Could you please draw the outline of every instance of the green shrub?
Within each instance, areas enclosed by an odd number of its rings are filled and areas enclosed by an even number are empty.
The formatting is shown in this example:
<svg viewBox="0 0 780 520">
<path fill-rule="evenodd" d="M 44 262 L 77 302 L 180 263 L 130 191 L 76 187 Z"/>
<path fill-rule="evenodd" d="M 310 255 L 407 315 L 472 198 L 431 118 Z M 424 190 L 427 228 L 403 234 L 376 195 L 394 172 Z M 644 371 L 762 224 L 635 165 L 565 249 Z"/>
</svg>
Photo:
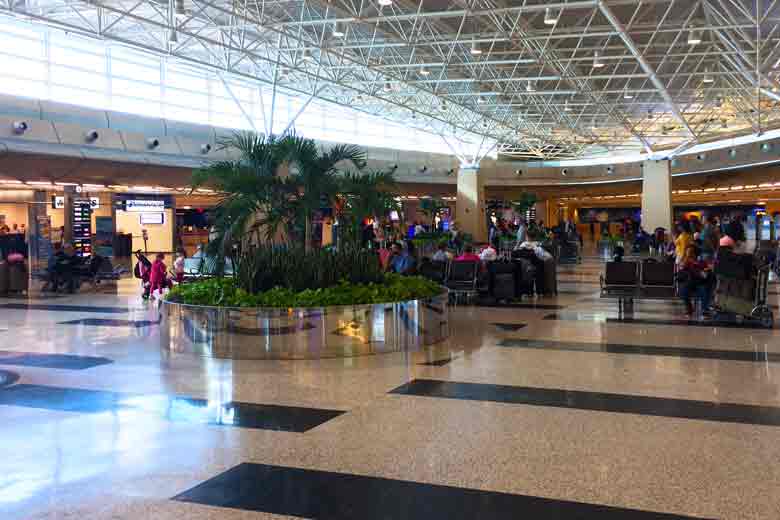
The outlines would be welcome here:
<svg viewBox="0 0 780 520">
<path fill-rule="evenodd" d="M 237 307 L 316 307 L 336 305 L 353 305 L 385 303 L 431 297 L 440 293 L 442 289 L 439 285 L 425 278 L 414 276 L 406 277 L 395 274 L 385 274 L 379 282 L 361 283 L 352 283 L 346 280 L 329 287 L 296 291 L 285 287 L 275 287 L 259 293 L 253 294 L 238 286 L 235 278 L 216 278 L 180 285 L 171 290 L 166 299 L 174 302 L 195 305 Z"/>
<path fill-rule="evenodd" d="M 307 252 L 303 246 L 287 245 L 253 247 L 239 254 L 236 260 L 236 286 L 251 294 L 266 292 L 278 286 L 296 292 L 323 289 L 336 285 L 345 280 L 353 284 L 365 284 L 382 282 L 383 276 L 380 263 L 376 252 L 347 246 L 339 249 L 314 249 Z"/>
</svg>

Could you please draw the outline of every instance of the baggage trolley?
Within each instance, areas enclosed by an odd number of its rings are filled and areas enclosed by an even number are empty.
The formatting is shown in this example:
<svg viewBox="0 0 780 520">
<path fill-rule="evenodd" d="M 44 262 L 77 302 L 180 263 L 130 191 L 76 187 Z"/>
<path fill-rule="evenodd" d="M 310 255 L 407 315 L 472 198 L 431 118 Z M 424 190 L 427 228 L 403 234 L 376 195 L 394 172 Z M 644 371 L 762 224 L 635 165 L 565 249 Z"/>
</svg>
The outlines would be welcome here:
<svg viewBox="0 0 780 520">
<path fill-rule="evenodd" d="M 737 321 L 746 320 L 757 322 L 768 328 L 772 328 L 774 323 L 774 315 L 767 302 L 770 265 L 766 264 L 756 269 L 750 280 L 741 280 L 729 278 L 718 275 L 715 300 L 716 319 L 727 316 L 734 317 Z"/>
</svg>

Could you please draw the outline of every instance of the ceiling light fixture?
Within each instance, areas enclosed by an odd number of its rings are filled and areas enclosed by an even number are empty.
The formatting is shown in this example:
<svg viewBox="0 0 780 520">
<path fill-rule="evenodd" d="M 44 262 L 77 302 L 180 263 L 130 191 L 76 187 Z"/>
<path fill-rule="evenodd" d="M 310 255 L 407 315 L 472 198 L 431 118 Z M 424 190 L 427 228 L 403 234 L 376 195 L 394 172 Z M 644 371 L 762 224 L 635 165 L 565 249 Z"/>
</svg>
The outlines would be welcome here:
<svg viewBox="0 0 780 520">
<path fill-rule="evenodd" d="M 387 81 L 384 85 L 383 90 L 386 92 L 391 92 L 392 90 L 392 85 L 388 82 Z"/>
<path fill-rule="evenodd" d="M 186 17 L 186 12 L 184 6 L 184 0 L 175 0 L 174 4 L 175 16 L 179 18 L 183 18 Z"/>
<path fill-rule="evenodd" d="M 392 0 L 378 0 L 378 4 L 383 7 L 390 6 L 394 3 L 393 2 Z"/>
<path fill-rule="evenodd" d="M 482 50 L 480 47 L 478 42 L 474 41 L 471 45 L 471 49 L 470 51 L 471 55 L 477 56 L 482 54 Z"/>
<path fill-rule="evenodd" d="M 703 79 L 703 83 L 713 83 L 714 79 L 710 72 L 708 68 L 705 69 L 705 74 Z"/>
<path fill-rule="evenodd" d="M 553 12 L 550 8 L 546 8 L 545 10 L 544 23 L 547 25 L 556 25 L 558 21 L 558 16 L 557 14 L 553 14 Z"/>
<path fill-rule="evenodd" d="M 313 61 L 314 59 L 309 49 L 303 49 L 302 54 L 302 60 L 305 61 Z"/>
<path fill-rule="evenodd" d="M 177 31 L 173 29 L 169 31 L 168 40 L 169 43 L 176 43 L 178 42 Z"/>
<path fill-rule="evenodd" d="M 428 76 L 430 73 L 431 72 L 424 67 L 421 67 L 419 73 L 423 76 Z"/>
<path fill-rule="evenodd" d="M 633 99 L 633 94 L 627 90 L 625 90 L 623 96 L 624 99 Z"/>
<path fill-rule="evenodd" d="M 594 51 L 593 62 L 593 68 L 601 68 L 605 66 L 605 64 L 603 60 L 599 51 Z"/>
<path fill-rule="evenodd" d="M 526 92 L 532 92 L 536 89 L 535 88 L 533 84 L 532 81 L 529 80 L 525 88 Z"/>
<path fill-rule="evenodd" d="M 485 102 L 485 98 L 483 96 L 479 96 L 477 99 L 477 103 L 480 104 L 484 104 Z"/>
<path fill-rule="evenodd" d="M 345 36 L 345 33 L 340 23 L 338 22 L 334 22 L 332 33 L 333 37 L 341 37 Z"/>
<path fill-rule="evenodd" d="M 689 45 L 696 45 L 702 43 L 701 31 L 692 27 L 690 28 L 688 35 L 688 41 L 687 39 Z"/>
</svg>

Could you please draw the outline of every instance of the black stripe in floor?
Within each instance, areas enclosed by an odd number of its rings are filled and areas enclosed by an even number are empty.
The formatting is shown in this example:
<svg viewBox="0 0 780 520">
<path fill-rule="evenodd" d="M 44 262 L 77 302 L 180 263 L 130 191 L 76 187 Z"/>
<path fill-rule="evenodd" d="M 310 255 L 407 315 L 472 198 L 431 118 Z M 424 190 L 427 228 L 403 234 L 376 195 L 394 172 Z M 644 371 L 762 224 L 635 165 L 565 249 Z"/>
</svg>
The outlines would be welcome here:
<svg viewBox="0 0 780 520">
<path fill-rule="evenodd" d="M 502 520 L 565 520 L 684 520 L 692 517 L 546 498 L 350 474 L 250 463 L 242 463 L 175 497 L 177 501 L 304 518 L 351 520 L 472 520 L 479 519 Z"/>
<path fill-rule="evenodd" d="M 113 363 L 113 360 L 107 358 L 101 357 L 61 354 L 53 354 L 29 352 L 7 351 L 0 351 L 0 365 L 12 365 L 32 367 L 73 370 L 81 370 L 107 364 Z"/>
<path fill-rule="evenodd" d="M 502 330 L 507 331 L 516 331 L 526 327 L 528 325 L 524 323 L 493 323 L 491 324 Z"/>
<path fill-rule="evenodd" d="M 560 310 L 565 308 L 565 306 L 553 304 L 531 303 L 512 302 L 506 303 L 500 303 L 493 301 L 479 301 L 474 304 L 478 307 L 511 308 L 525 309 L 546 310 Z"/>
<path fill-rule="evenodd" d="M 719 321 L 709 320 L 663 319 L 643 318 L 636 318 L 626 317 L 620 318 L 584 313 L 555 313 L 544 316 L 543 320 L 572 321 L 586 321 L 605 323 L 621 323 L 651 325 L 674 325 L 708 327 L 752 329 L 765 329 L 767 328 L 758 323 L 746 321 L 742 322 Z"/>
<path fill-rule="evenodd" d="M 418 365 L 423 366 L 434 366 L 439 367 L 444 366 L 448 364 L 456 359 L 455 357 L 447 357 L 449 358 L 444 358 L 436 360 L 428 361 L 422 363 L 418 363 Z"/>
<path fill-rule="evenodd" d="M 114 319 L 92 318 L 83 318 L 85 319 L 80 319 L 58 322 L 58 324 L 65 325 L 80 325 L 93 326 L 116 327 L 141 328 L 160 324 L 160 321 L 136 320 L 124 320 Z"/>
<path fill-rule="evenodd" d="M 0 390 L 0 404 L 40 409 L 85 413 L 99 413 L 126 410 L 154 414 L 168 420 L 205 424 L 303 433 L 346 412 L 335 410 L 238 402 L 216 403 L 203 399 L 160 395 L 134 395 L 108 391 L 25 384 L 19 384 Z"/>
<path fill-rule="evenodd" d="M 757 351 L 743 351 L 665 346 L 620 344 L 614 343 L 597 343 L 562 341 L 522 339 L 505 339 L 498 344 L 502 347 L 512 347 L 545 350 L 569 351 L 656 356 L 662 356 L 703 359 L 756 362 L 780 362 L 780 353 Z"/>
<path fill-rule="evenodd" d="M 72 312 L 98 313 L 115 314 L 125 314 L 131 309 L 119 307 L 87 306 L 69 305 L 43 304 L 14 303 L 8 303 L 4 304 L 0 304 L 0 308 L 4 309 L 19 310 L 26 310 Z"/>
<path fill-rule="evenodd" d="M 740 423 L 773 426 L 780 426 L 780 408 L 776 407 L 702 401 L 583 391 L 458 382 L 424 379 L 416 379 L 391 391 L 390 393 L 408 395 L 540 406 L 596 411 L 691 419 L 732 423 Z"/>
</svg>

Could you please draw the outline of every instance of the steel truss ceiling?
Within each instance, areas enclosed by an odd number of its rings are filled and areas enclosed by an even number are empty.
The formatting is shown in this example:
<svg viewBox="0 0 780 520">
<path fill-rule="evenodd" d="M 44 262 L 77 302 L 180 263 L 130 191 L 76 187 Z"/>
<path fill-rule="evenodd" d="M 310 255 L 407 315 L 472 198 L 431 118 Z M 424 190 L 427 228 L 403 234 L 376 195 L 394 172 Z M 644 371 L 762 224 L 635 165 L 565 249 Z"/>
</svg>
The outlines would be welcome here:
<svg viewBox="0 0 780 520">
<path fill-rule="evenodd" d="M 58 26 L 258 80 L 280 88 L 325 99 L 443 135 L 448 138 L 466 135 L 497 143 L 500 153 L 524 159 L 549 160 L 634 152 L 678 149 L 722 136 L 757 133 L 780 125 L 777 66 L 780 62 L 780 0 L 592 0 L 546 3 L 539 0 L 397 1 L 332 0 L 5 0 L 0 10 Z"/>
</svg>

